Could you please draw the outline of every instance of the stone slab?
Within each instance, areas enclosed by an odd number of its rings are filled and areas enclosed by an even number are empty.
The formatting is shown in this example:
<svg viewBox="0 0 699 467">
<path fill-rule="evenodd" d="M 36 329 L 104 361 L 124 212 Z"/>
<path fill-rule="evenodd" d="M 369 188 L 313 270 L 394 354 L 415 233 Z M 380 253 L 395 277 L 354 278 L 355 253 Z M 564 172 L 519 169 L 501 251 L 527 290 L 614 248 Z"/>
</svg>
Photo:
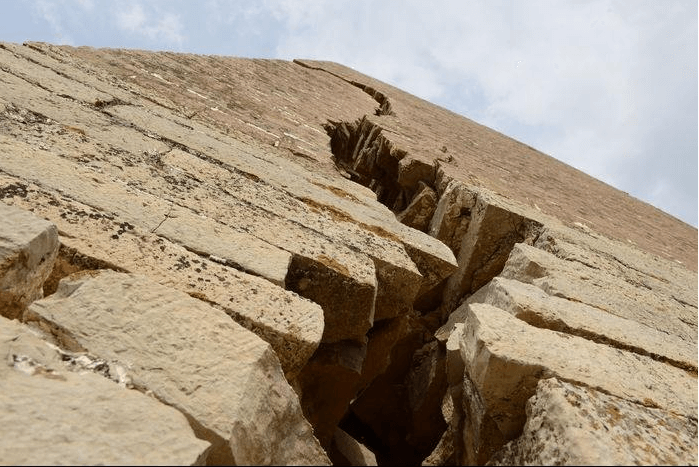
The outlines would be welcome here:
<svg viewBox="0 0 699 467">
<path fill-rule="evenodd" d="M 286 375 L 291 378 L 304 366 L 319 344 L 324 329 L 323 310 L 316 304 L 278 286 L 265 279 L 242 272 L 226 264 L 225 260 L 202 256 L 164 238 L 81 203 L 66 198 L 21 179 L 0 174 L 0 192 L 14 195 L 4 200 L 24 209 L 33 209 L 36 215 L 54 219 L 60 233 L 61 253 L 58 258 L 62 265 L 55 272 L 54 282 L 70 272 L 98 267 L 104 267 L 146 275 L 163 285 L 177 289 L 218 306 L 240 324 L 251 330 L 271 344 L 279 358 Z"/>
<path fill-rule="evenodd" d="M 543 250 L 524 244 L 516 244 L 513 249 L 500 276 L 532 284 L 544 290 L 547 294 L 587 304 L 619 317 L 633 320 L 654 329 L 677 336 L 686 342 L 697 344 L 697 316 L 696 309 L 673 300 L 669 300 L 647 288 L 635 285 L 599 269 L 592 268 L 580 263 L 563 260 Z"/>
<path fill-rule="evenodd" d="M 102 359 L 118 362 L 126 368 L 135 387 L 152 392 L 156 398 L 186 414 L 198 429 L 200 435 L 212 442 L 212 461 L 247 464 L 330 463 L 313 435 L 312 428 L 303 417 L 297 396 L 284 378 L 279 361 L 269 345 L 254 334 L 233 321 L 224 313 L 183 293 L 157 284 L 142 276 L 105 271 L 79 273 L 62 280 L 55 294 L 33 304 L 26 314 L 27 320 L 52 333 L 60 344 L 70 350 L 86 350 Z"/>
<path fill-rule="evenodd" d="M 7 465 L 202 465 L 207 457 L 210 443 L 196 438 L 185 416 L 178 411 L 136 390 L 127 389 L 100 375 L 89 371 L 73 372 L 63 363 L 61 354 L 33 330 L 25 325 L 0 317 L 0 353 L 3 363 L 0 368 L 0 463 Z"/>
<path fill-rule="evenodd" d="M 697 345 L 629 319 L 625 319 L 584 304 L 549 295 L 536 286 L 501 277 L 497 277 L 468 298 L 467 303 L 487 303 L 506 311 L 531 325 L 579 336 L 590 340 L 650 357 L 696 373 L 697 367 Z M 458 321 L 466 309 L 462 308 L 460 313 L 453 313 L 450 317 L 450 321 Z"/>
<path fill-rule="evenodd" d="M 530 326 L 507 312 L 486 304 L 465 304 L 469 311 L 460 338 L 460 355 L 465 367 L 464 376 L 464 405 L 469 423 L 464 430 L 466 460 L 484 462 L 500 444 L 511 440 L 521 432 L 526 420 L 525 403 L 535 393 L 538 380 L 553 377 L 594 388 L 637 404 L 658 408 L 685 417 L 697 418 L 697 377 L 685 371 L 649 358 L 596 343 L 578 337 Z"/>
<path fill-rule="evenodd" d="M 34 182 L 44 187 L 58 192 L 110 215 L 115 215 L 124 221 L 152 232 L 158 230 L 159 234 L 202 254 L 215 256 L 238 266 L 242 269 L 259 275 L 279 285 L 283 285 L 291 258 L 289 253 L 246 233 L 217 222 L 213 219 L 201 216 L 155 196 L 130 188 L 125 181 L 120 182 L 101 175 L 90 168 L 73 163 L 61 157 L 37 149 L 7 136 L 0 135 L 0 149 L 5 155 L 0 161 L 0 169 L 24 180 Z"/>
</svg>

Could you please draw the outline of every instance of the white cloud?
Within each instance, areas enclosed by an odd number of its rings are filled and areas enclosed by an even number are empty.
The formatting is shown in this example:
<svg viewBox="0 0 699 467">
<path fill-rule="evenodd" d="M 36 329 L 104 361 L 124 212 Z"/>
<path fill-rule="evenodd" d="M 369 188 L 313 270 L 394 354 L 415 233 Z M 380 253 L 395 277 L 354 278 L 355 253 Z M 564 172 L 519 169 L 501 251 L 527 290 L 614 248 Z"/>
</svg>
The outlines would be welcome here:
<svg viewBox="0 0 699 467">
<path fill-rule="evenodd" d="M 36 0 L 33 5 L 34 10 L 48 23 L 55 36 L 57 43 L 62 44 L 73 45 L 74 42 L 70 34 L 67 33 L 61 17 L 62 2 L 60 3 L 52 2 L 44 0 Z"/>
<path fill-rule="evenodd" d="M 268 12 L 284 24 L 285 32 L 278 44 L 278 54 L 285 58 L 303 57 L 335 60 L 445 106 L 521 140 L 623 190 L 654 203 L 696 225 L 696 197 L 697 5 L 692 2 L 675 2 L 596 0 L 581 2 L 551 2 L 539 0 L 507 2 L 453 0 L 427 4 L 421 1 L 381 2 L 264 2 Z M 682 185 L 685 189 L 656 188 Z M 676 206 L 684 205 L 681 215 Z"/>
<path fill-rule="evenodd" d="M 184 43 L 183 27 L 179 15 L 173 13 L 163 12 L 158 8 L 150 14 L 146 12 L 141 4 L 135 2 L 125 7 L 122 5 L 116 8 L 116 20 L 117 26 L 121 29 L 144 37 L 156 41 L 163 41 L 166 43 L 180 46 Z"/>
</svg>

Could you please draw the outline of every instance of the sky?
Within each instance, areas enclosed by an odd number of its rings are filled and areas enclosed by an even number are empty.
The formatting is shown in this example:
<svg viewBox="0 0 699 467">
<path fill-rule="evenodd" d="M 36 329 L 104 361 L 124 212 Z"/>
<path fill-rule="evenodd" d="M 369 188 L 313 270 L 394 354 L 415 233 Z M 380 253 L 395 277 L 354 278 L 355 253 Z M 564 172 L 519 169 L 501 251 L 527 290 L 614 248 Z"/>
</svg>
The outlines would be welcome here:
<svg viewBox="0 0 699 467">
<path fill-rule="evenodd" d="M 492 128 L 529 145 L 661 209 L 697 227 L 698 133 L 698 16 L 696 0 L 351 0 L 227 0 L 3 0 L 0 18 L 0 41 L 21 43 L 28 40 L 80 46 L 132 48 L 256 58 L 308 58 L 341 63 Z"/>
</svg>

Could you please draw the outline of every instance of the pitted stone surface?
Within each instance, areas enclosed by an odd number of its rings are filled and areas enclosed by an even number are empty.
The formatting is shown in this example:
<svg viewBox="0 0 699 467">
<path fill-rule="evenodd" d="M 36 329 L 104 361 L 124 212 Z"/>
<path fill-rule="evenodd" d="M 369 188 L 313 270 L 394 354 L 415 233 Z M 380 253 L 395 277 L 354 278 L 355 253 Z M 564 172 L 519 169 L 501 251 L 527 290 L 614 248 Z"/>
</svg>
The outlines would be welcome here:
<svg viewBox="0 0 699 467">
<path fill-rule="evenodd" d="M 509 443 L 489 461 L 489 465 L 697 465 L 697 428 L 696 419 L 684 417 L 659 409 L 642 406 L 592 389 L 551 378 L 539 381 L 536 394 L 527 402 L 528 419 L 521 436 Z"/>
<path fill-rule="evenodd" d="M 537 382 L 541 379 L 553 377 L 591 387 L 640 405 L 659 408 L 677 415 L 697 419 L 696 401 L 697 385 L 696 377 L 684 371 L 639 355 L 597 344 L 578 337 L 533 327 L 504 311 L 487 304 L 474 303 L 463 305 L 468 308 L 467 318 L 461 331 L 459 348 L 464 367 L 464 394 L 463 405 L 468 415 L 464 430 L 465 448 L 465 462 L 485 462 L 501 443 L 514 439 L 526 422 L 525 403 L 535 393 Z"/>
<path fill-rule="evenodd" d="M 551 295 L 587 304 L 619 317 L 633 320 L 657 330 L 669 333 L 695 345 L 697 341 L 697 310 L 689 305 L 665 298 L 644 287 L 635 285 L 603 271 L 579 263 L 575 264 L 561 259 L 540 249 L 524 244 L 517 244 L 513 249 L 501 274 L 504 277 L 535 285 Z"/>
<path fill-rule="evenodd" d="M 0 369 L 0 458 L 3 465 L 90 465 L 103 464 L 126 465 L 134 464 L 143 465 L 197 465 L 206 460 L 210 443 L 196 438 L 184 414 L 135 390 L 125 388 L 97 374 L 87 371 L 73 372 L 64 364 L 61 354 L 35 331 L 25 325 L 0 317 L 0 356 L 3 362 Z"/>
<path fill-rule="evenodd" d="M 501 277 L 497 277 L 468 298 L 467 303 L 487 303 L 509 312 L 514 316 L 534 326 L 563 332 L 654 358 L 696 372 L 697 366 L 697 349 L 696 345 L 657 329 L 651 328 L 635 321 L 619 317 L 588 305 L 548 295 L 536 286 Z M 458 322 L 460 317 L 465 317 L 466 308 L 461 308 L 450 316 L 450 322 Z M 451 323 L 446 323 L 447 330 Z"/>
<path fill-rule="evenodd" d="M 33 304 L 27 312 L 27 319 L 50 332 L 69 350 L 85 350 L 104 359 L 117 362 L 126 367 L 134 386 L 150 391 L 160 400 L 180 410 L 193 420 L 203 436 L 212 442 L 212 455 L 216 461 L 243 464 L 327 463 L 324 452 L 313 436 L 312 428 L 303 417 L 297 396 L 285 380 L 278 359 L 269 345 L 221 312 L 183 293 L 155 284 L 144 277 L 107 271 L 71 275 L 61 282 L 55 294 Z"/>
</svg>

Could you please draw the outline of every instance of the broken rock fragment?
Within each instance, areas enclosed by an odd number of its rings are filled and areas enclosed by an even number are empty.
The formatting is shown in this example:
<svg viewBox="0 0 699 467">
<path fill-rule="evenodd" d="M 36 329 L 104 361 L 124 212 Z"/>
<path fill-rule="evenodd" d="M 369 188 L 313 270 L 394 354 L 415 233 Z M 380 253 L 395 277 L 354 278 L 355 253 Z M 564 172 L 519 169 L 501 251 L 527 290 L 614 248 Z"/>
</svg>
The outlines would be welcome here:
<svg viewBox="0 0 699 467">
<path fill-rule="evenodd" d="M 0 314 L 11 319 L 20 318 L 23 311 L 29 303 L 43 296 L 42 284 L 50 274 L 58 252 L 58 233 L 55 225 L 26 211 L 0 203 Z"/>
<path fill-rule="evenodd" d="M 464 430 L 464 462 L 484 463 L 506 442 L 514 438 L 521 432 L 526 420 L 525 406 L 527 400 L 536 392 L 538 380 L 555 377 L 595 388 L 633 403 L 662 409 L 684 417 L 697 418 L 696 400 L 697 384 L 696 377 L 685 371 L 646 357 L 592 342 L 582 338 L 531 326 L 504 311 L 487 304 L 467 304 L 467 318 L 460 333 L 459 354 L 464 364 L 463 383 L 463 409 L 466 415 Z M 450 369 L 459 365 L 449 362 Z M 447 357 L 455 356 L 450 352 Z"/>
</svg>

